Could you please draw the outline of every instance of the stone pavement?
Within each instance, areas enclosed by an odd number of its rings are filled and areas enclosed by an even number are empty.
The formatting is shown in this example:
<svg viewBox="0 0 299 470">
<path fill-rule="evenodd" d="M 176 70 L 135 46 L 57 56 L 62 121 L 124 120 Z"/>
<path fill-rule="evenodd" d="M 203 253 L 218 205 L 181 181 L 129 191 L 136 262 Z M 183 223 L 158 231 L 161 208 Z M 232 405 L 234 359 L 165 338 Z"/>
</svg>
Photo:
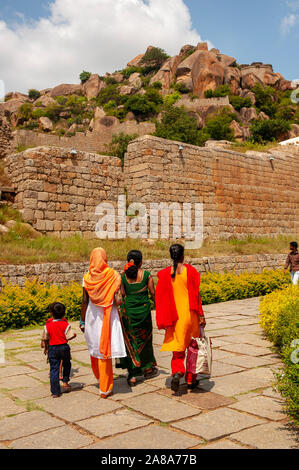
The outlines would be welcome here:
<svg viewBox="0 0 299 470">
<path fill-rule="evenodd" d="M 125 371 L 117 369 L 113 396 L 107 400 L 100 399 L 97 385 L 89 366 L 89 358 L 83 336 L 79 330 L 78 323 L 73 323 L 78 336 L 72 343 L 72 392 L 57 399 L 51 398 L 49 386 L 49 369 L 40 347 L 41 328 L 13 331 L 1 334 L 0 339 L 5 343 L 6 363 L 0 365 L 0 449 L 6 448 L 21 449 L 29 448 L 98 449 L 181 449 L 298 448 L 296 432 L 284 411 L 282 399 L 272 386 L 275 380 L 273 373 L 282 367 L 278 356 L 273 353 L 270 343 L 266 340 L 258 323 L 258 298 L 212 305 L 204 307 L 207 323 L 206 330 L 213 340 L 213 372 L 210 380 L 202 379 L 197 390 L 187 391 L 183 380 L 177 395 L 170 390 L 170 353 L 159 351 L 164 335 L 154 328 L 154 342 L 159 371 L 159 377 L 141 382 L 131 390 L 127 384 Z"/>
</svg>

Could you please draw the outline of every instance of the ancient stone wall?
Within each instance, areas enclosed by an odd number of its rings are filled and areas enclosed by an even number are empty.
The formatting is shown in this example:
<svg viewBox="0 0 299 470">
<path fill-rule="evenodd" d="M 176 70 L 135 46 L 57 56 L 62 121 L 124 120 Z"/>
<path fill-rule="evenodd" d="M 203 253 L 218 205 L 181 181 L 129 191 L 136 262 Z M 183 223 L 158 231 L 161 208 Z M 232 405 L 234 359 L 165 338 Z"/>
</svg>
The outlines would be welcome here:
<svg viewBox="0 0 299 470">
<path fill-rule="evenodd" d="M 102 201 L 117 201 L 118 194 L 123 192 L 123 180 L 121 162 L 117 157 L 102 156 L 92 153 L 79 152 L 75 155 L 64 149 L 53 147 L 38 147 L 7 157 L 8 174 L 16 189 L 15 206 L 22 212 L 24 220 L 30 223 L 39 231 L 63 237 L 79 231 L 87 238 L 93 238 L 96 224 L 98 217 L 95 213 L 96 206 Z"/>
<path fill-rule="evenodd" d="M 38 132 L 27 130 L 17 130 L 13 132 L 12 151 L 15 151 L 19 145 L 26 147 L 53 146 L 68 149 L 75 148 L 73 149 L 89 152 L 107 152 L 107 147 L 111 142 L 113 135 L 118 135 L 122 133 L 126 134 L 135 135 L 133 134 L 142 135 L 149 134 L 155 132 L 155 124 L 148 122 L 144 122 L 138 123 L 134 120 L 125 121 L 121 123 L 115 118 L 111 120 L 112 125 L 101 125 L 97 124 L 97 129 L 92 132 L 88 131 L 84 132 L 78 132 L 73 136 L 68 137 L 66 136 L 59 136 L 47 133 Z"/>
<path fill-rule="evenodd" d="M 299 160 L 294 149 L 274 150 L 269 153 L 248 152 L 243 154 L 217 147 L 199 147 L 149 136 L 143 136 L 130 143 L 125 160 L 125 184 L 130 202 L 143 202 L 148 204 L 152 202 L 203 203 L 204 219 L 204 237 L 214 239 L 234 237 L 266 235 L 272 236 L 282 234 L 299 233 L 298 198 L 299 176 Z"/>
<path fill-rule="evenodd" d="M 182 203 L 203 203 L 204 238 L 216 239 L 266 235 L 273 236 L 281 234 L 299 233 L 298 201 L 299 173 L 299 160 L 295 149 L 285 147 L 268 153 L 248 152 L 244 154 L 218 147 L 199 147 L 149 136 L 142 136 L 129 144 L 123 171 L 118 158 L 77 151 L 75 156 L 68 150 L 55 147 L 40 147 L 7 157 L 9 177 L 16 191 L 16 207 L 22 211 L 24 219 L 41 232 L 64 236 L 80 231 L 84 237 L 95 237 L 95 226 L 100 217 L 95 214 L 97 204 L 109 201 L 116 207 L 119 195 L 126 195 L 128 203 L 142 202 L 149 208 L 150 203 L 179 203 L 179 210 L 183 209 Z M 147 238 L 154 238 L 150 232 L 147 218 Z M 170 238 L 172 238 L 172 213 L 170 213 Z M 186 238 L 181 224 L 182 238 Z"/>
<path fill-rule="evenodd" d="M 38 277 L 42 282 L 65 285 L 73 281 L 82 282 L 83 274 L 88 271 L 88 263 L 80 262 L 75 263 L 48 263 L 28 265 L 0 265 L 0 282 L 3 277 L 5 281 L 17 285 L 23 286 L 26 280 Z M 287 255 L 280 254 L 266 255 L 261 254 L 259 255 L 239 256 L 200 258 L 194 258 L 190 260 L 192 264 L 198 271 L 204 274 L 210 269 L 213 272 L 217 272 L 234 271 L 238 274 L 245 271 L 252 272 L 261 272 L 265 269 L 278 269 L 282 267 L 285 261 Z M 170 265 L 170 261 L 165 258 L 160 260 L 145 260 L 143 264 L 143 268 L 151 272 L 155 277 L 158 271 Z M 109 265 L 121 273 L 125 263 L 124 261 L 109 262 Z"/>
<path fill-rule="evenodd" d="M 7 120 L 5 116 L 0 114 L 0 160 L 6 157 L 8 154 L 10 150 L 12 142 L 11 127 Z"/>
</svg>

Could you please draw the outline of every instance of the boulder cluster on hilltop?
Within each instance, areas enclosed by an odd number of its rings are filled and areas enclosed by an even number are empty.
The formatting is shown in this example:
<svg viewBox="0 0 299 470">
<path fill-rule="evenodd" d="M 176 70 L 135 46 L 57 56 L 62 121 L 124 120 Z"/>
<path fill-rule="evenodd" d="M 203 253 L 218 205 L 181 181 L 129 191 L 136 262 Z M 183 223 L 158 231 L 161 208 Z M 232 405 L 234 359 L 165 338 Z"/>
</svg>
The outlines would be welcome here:
<svg viewBox="0 0 299 470">
<path fill-rule="evenodd" d="M 61 84 L 51 89 L 37 90 L 29 90 L 28 95 L 16 92 L 8 93 L 0 107 L 13 129 L 27 129 L 64 136 L 71 136 L 78 132 L 88 133 L 93 132 L 101 133 L 105 127 L 112 127 L 124 121 L 152 121 L 157 129 L 155 135 L 198 145 L 203 145 L 208 139 L 265 142 L 299 136 L 299 105 L 291 101 L 292 83 L 288 81 L 279 73 L 275 73 L 271 65 L 257 62 L 251 64 L 239 65 L 235 58 L 222 53 L 217 49 L 208 50 L 207 43 L 200 43 L 196 46 L 184 45 L 177 56 L 170 57 L 160 48 L 150 46 L 144 54 L 140 54 L 128 63 L 126 68 L 104 76 L 84 71 L 80 76 L 81 84 Z"/>
</svg>

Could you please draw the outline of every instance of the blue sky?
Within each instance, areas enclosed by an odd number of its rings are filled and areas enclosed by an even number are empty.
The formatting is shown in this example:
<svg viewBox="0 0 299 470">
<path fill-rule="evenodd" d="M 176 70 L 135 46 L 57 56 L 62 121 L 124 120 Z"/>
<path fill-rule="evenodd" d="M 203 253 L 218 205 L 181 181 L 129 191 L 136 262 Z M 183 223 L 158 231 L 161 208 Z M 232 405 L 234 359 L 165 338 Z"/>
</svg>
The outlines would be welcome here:
<svg viewBox="0 0 299 470">
<path fill-rule="evenodd" d="M 299 78 L 299 0 L 252 0 L 248 2 L 237 0 L 209 0 L 145 0 L 54 0 L 0 0 L 0 69 L 8 91 L 15 89 L 24 90 L 29 87 L 49 87 L 61 82 L 78 82 L 78 73 L 84 69 L 101 74 L 123 68 L 129 60 L 139 53 L 144 52 L 144 48 L 150 44 L 163 47 L 172 55 L 179 52 L 179 47 L 187 43 L 195 44 L 200 40 L 208 40 L 222 52 L 235 57 L 239 63 L 249 63 L 256 61 L 273 64 L 274 70 L 290 80 Z"/>
</svg>

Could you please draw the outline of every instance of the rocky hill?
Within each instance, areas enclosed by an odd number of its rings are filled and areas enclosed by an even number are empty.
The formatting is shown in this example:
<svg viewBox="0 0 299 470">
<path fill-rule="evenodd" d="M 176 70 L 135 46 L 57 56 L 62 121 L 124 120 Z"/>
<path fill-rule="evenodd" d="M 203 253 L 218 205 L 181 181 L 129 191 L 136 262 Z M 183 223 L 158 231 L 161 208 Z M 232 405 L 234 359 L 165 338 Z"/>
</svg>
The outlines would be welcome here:
<svg viewBox="0 0 299 470">
<path fill-rule="evenodd" d="M 189 120 L 187 125 L 195 125 L 197 130 L 201 132 L 199 142 L 203 142 L 209 138 L 244 141 L 252 137 L 256 140 L 266 141 L 274 138 L 278 140 L 299 136 L 299 114 L 298 105 L 293 104 L 290 99 L 292 84 L 279 73 L 274 72 L 271 65 L 257 62 L 250 64 L 239 65 L 234 57 L 223 54 L 217 49 L 208 50 L 207 43 L 200 43 L 196 46 L 188 45 L 183 46 L 179 54 L 169 58 L 163 50 L 150 46 L 145 53 L 139 55 L 127 64 L 126 68 L 104 76 L 94 73 L 82 72 L 81 77 L 81 84 L 61 84 L 51 89 L 37 90 L 30 90 L 28 95 L 16 92 L 8 93 L 5 98 L 5 102 L 0 104 L 0 111 L 10 123 L 13 131 L 20 129 L 71 137 L 80 132 L 87 136 L 95 134 L 106 143 L 111 140 L 114 133 L 118 134 L 125 129 L 131 129 L 133 135 L 154 132 L 161 122 L 165 128 L 165 114 L 169 107 L 183 109 Z M 157 135 L 164 137 L 171 138 L 163 128 Z M 174 111 L 172 119 L 182 119 L 177 110 L 176 117 Z M 180 134 L 175 134 L 176 140 L 180 140 Z M 131 125 L 122 127 L 123 122 Z M 149 126 L 139 124 L 149 122 Z M 197 143 L 196 139 L 189 143 Z"/>
</svg>

